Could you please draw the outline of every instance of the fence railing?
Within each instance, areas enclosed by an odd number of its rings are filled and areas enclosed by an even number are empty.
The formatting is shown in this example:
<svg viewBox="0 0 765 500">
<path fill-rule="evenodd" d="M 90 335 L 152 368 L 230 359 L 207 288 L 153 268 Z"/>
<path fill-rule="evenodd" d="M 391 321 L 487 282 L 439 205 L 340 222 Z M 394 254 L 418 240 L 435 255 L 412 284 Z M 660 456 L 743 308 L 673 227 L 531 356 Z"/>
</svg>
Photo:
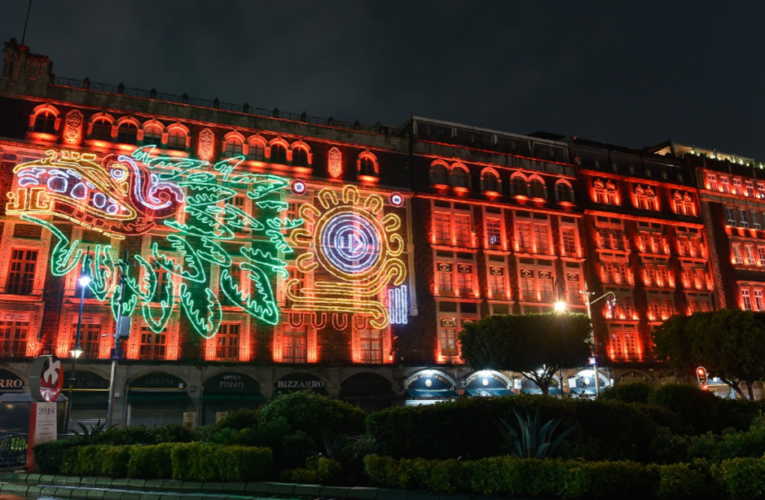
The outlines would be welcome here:
<svg viewBox="0 0 765 500">
<path fill-rule="evenodd" d="M 20 466 L 26 464 L 28 441 L 28 435 L 23 433 L 0 433 L 0 469 L 10 467 Z"/>
</svg>

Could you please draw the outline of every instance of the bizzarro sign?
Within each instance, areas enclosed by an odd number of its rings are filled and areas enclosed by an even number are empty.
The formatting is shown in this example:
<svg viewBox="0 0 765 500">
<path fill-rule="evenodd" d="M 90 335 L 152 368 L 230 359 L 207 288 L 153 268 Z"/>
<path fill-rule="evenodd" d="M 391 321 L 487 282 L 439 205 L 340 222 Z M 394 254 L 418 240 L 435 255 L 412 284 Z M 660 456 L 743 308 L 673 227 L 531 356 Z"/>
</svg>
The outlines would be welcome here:
<svg viewBox="0 0 765 500">
<path fill-rule="evenodd" d="M 11 371 L 0 369 L 0 394 L 11 393 L 23 393 L 24 382 L 22 378 Z"/>
<path fill-rule="evenodd" d="M 288 375 L 278 380 L 274 383 L 275 394 L 304 390 L 311 390 L 320 394 L 326 394 L 326 385 L 325 381 L 313 375 L 304 373 L 298 373 L 294 374 Z"/>
</svg>

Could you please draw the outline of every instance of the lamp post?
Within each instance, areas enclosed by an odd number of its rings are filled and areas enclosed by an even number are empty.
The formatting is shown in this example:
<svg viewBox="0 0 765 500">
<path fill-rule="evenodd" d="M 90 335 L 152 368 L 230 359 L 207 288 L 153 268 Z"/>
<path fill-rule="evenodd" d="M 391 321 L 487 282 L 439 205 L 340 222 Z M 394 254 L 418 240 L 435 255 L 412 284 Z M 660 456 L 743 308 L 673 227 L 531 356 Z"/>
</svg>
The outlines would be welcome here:
<svg viewBox="0 0 765 500">
<path fill-rule="evenodd" d="M 78 279 L 78 283 L 81 289 L 77 328 L 75 338 L 75 346 L 70 350 L 70 354 L 73 360 L 72 369 L 69 380 L 68 398 L 66 422 L 66 431 L 69 432 L 69 427 L 73 401 L 73 388 L 75 381 L 75 375 L 77 359 L 82 355 L 83 351 L 80 345 L 82 316 L 85 293 L 91 280 L 89 272 L 89 247 L 85 262 L 88 267 L 82 266 L 85 268 Z"/>
<path fill-rule="evenodd" d="M 594 373 L 596 392 L 596 396 L 599 396 L 600 390 L 600 383 L 598 369 L 598 353 L 594 328 L 592 324 L 592 320 L 591 305 L 605 298 L 610 296 L 612 301 L 616 299 L 615 293 L 610 291 L 593 300 L 590 300 L 591 294 L 588 289 L 587 284 L 585 280 L 585 288 L 584 292 L 585 296 L 587 315 L 591 323 L 591 334 L 590 339 L 592 347 L 593 359 L 592 367 Z"/>
</svg>

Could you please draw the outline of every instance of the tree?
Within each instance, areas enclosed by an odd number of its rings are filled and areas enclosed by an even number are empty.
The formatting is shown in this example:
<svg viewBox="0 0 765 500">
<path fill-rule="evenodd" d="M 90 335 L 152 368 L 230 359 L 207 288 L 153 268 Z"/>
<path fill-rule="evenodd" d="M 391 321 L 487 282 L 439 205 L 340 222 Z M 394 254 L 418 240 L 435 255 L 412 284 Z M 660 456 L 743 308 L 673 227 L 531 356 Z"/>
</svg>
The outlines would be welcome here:
<svg viewBox="0 0 765 500">
<path fill-rule="evenodd" d="M 477 322 L 467 324 L 459 336 L 462 356 L 470 367 L 479 370 L 486 369 L 514 371 L 519 372 L 537 384 L 544 394 L 548 394 L 550 384 L 554 375 L 562 368 L 572 368 L 585 365 L 591 350 L 589 341 L 591 324 L 589 318 L 585 314 L 571 313 L 567 314 L 545 313 L 543 314 L 497 315 L 487 317 Z"/>
<path fill-rule="evenodd" d="M 667 359 L 671 366 L 679 373 L 689 373 L 698 365 L 704 366 L 712 376 L 718 377 L 737 392 L 742 398 L 744 395 L 739 384 L 747 382 L 749 399 L 754 399 L 752 386 L 755 381 L 765 377 L 765 314 L 746 311 L 724 309 L 712 312 L 696 313 L 689 317 L 681 319 L 671 318 L 654 330 L 653 334 L 657 357 Z"/>
</svg>

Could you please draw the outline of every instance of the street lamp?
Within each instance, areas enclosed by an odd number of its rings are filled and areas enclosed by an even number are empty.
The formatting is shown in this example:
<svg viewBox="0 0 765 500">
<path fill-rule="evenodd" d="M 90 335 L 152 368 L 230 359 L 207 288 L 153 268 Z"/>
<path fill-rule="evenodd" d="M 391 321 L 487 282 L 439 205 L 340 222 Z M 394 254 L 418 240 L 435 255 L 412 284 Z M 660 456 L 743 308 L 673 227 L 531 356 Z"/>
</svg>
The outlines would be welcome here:
<svg viewBox="0 0 765 500">
<path fill-rule="evenodd" d="M 77 328 L 76 331 L 74 347 L 69 351 L 73 361 L 72 368 L 69 380 L 68 399 L 66 421 L 66 431 L 69 432 L 69 427 L 73 401 L 73 388 L 75 381 L 75 375 L 77 359 L 84 353 L 80 344 L 83 307 L 86 290 L 91 281 L 89 270 L 89 247 L 88 252 L 84 262 L 85 264 L 82 269 L 82 275 L 77 279 L 81 289 Z"/>
<path fill-rule="evenodd" d="M 567 304 L 565 301 L 559 300 L 554 303 L 554 309 L 556 313 L 561 313 L 566 312 L 567 308 Z"/>
<path fill-rule="evenodd" d="M 586 281 L 585 284 L 585 289 L 583 293 L 585 294 L 587 314 L 591 322 L 591 334 L 590 338 L 593 356 L 591 364 L 594 374 L 596 392 L 596 396 L 599 396 L 600 390 L 600 383 L 598 369 L 598 359 L 597 355 L 598 353 L 594 328 L 592 324 L 592 320 L 591 305 L 605 298 L 610 296 L 612 301 L 616 299 L 615 293 L 610 291 L 593 300 L 589 300 L 592 292 L 589 292 Z"/>
</svg>

